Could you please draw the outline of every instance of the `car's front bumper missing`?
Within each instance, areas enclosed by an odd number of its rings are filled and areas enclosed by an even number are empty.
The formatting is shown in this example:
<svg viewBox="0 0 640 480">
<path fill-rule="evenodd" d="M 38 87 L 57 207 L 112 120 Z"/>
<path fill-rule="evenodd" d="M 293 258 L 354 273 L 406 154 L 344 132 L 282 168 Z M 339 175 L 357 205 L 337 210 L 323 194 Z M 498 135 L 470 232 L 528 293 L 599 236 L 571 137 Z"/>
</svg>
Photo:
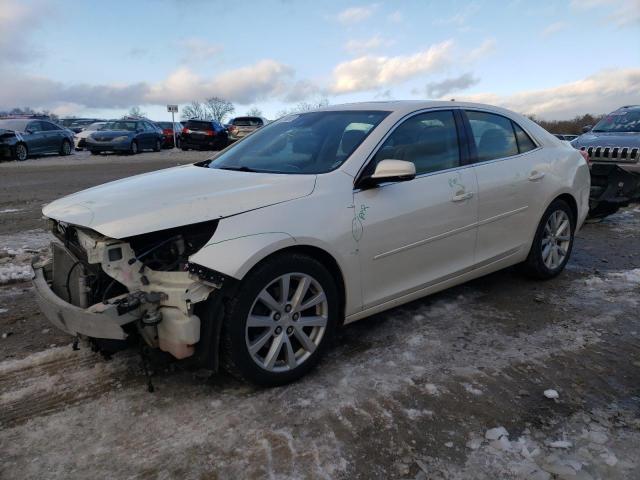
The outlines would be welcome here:
<svg viewBox="0 0 640 480">
<path fill-rule="evenodd" d="M 116 306 L 112 304 L 96 305 L 86 309 L 70 304 L 58 296 L 54 291 L 53 260 L 42 262 L 34 262 L 33 267 L 35 275 L 33 281 L 37 302 L 42 312 L 49 321 L 58 328 L 72 335 L 81 335 L 94 338 L 122 340 L 128 336 L 121 326 L 140 319 L 140 313 L 136 310 L 120 314 Z"/>
</svg>

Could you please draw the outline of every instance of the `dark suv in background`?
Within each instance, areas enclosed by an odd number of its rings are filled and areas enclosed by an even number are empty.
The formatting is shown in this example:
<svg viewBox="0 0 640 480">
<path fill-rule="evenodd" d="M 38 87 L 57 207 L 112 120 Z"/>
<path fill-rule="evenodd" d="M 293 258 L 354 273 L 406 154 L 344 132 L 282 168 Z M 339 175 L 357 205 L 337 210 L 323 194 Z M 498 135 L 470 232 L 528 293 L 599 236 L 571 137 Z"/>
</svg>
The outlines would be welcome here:
<svg viewBox="0 0 640 480">
<path fill-rule="evenodd" d="M 220 150 L 224 148 L 228 145 L 229 141 L 227 130 L 218 121 L 200 120 L 193 119 L 188 120 L 182 131 L 181 146 L 182 150 L 196 149 L 207 150 Z"/>
<path fill-rule="evenodd" d="M 67 128 L 73 132 L 78 133 L 84 130 L 85 128 L 94 123 L 104 121 L 100 119 L 84 118 L 72 118 L 68 119 L 61 119 L 61 125 Z"/>
<path fill-rule="evenodd" d="M 72 153 L 73 139 L 73 133 L 68 130 L 46 119 L 26 118 L 0 118 L 0 157 L 10 157 L 21 161 L 26 160 L 28 156 L 42 154 L 53 154 L 68 155 Z"/>
<path fill-rule="evenodd" d="M 633 202 L 640 202 L 640 105 L 629 105 L 622 107 L 607 115 L 594 126 L 587 126 L 583 128 L 584 133 L 571 142 L 572 146 L 587 153 L 589 159 L 591 172 L 590 217 L 604 217 Z"/>
<path fill-rule="evenodd" d="M 136 154 L 145 149 L 151 149 L 155 151 L 160 151 L 162 146 L 163 138 L 162 130 L 152 122 L 145 119 L 133 118 L 125 118 L 120 120 L 115 120 L 107 122 L 101 129 L 91 134 L 86 138 L 85 146 L 92 154 L 96 154 L 107 151 Z"/>
</svg>

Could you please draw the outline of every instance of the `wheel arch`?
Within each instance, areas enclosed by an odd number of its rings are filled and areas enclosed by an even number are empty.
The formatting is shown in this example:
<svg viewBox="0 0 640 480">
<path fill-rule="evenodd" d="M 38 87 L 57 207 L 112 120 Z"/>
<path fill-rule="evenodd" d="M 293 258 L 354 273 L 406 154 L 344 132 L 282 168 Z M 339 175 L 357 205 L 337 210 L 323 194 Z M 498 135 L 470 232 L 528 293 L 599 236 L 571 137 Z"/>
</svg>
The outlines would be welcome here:
<svg viewBox="0 0 640 480">
<path fill-rule="evenodd" d="M 563 200 L 568 204 L 571 209 L 574 219 L 576 223 L 579 221 L 579 217 L 578 204 L 576 200 L 572 194 L 568 193 L 562 193 L 554 198 L 545 209 L 549 207 L 554 201 L 559 200 Z"/>
</svg>

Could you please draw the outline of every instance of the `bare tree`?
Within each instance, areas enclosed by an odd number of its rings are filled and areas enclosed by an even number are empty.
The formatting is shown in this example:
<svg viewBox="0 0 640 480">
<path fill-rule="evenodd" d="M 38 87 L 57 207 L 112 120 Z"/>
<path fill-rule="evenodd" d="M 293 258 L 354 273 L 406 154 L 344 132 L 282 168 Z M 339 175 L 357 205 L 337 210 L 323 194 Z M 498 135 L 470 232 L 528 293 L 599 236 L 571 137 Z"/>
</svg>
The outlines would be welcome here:
<svg viewBox="0 0 640 480">
<path fill-rule="evenodd" d="M 263 116 L 263 112 L 258 108 L 257 107 L 253 107 L 247 111 L 246 116 L 250 116 L 261 117 Z"/>
<path fill-rule="evenodd" d="M 233 103 L 219 97 L 213 97 L 206 99 L 204 103 L 205 107 L 211 118 L 220 122 L 223 123 L 224 118 L 235 111 Z"/>
<path fill-rule="evenodd" d="M 207 113 L 203 104 L 199 102 L 194 100 L 189 105 L 185 106 L 182 110 L 182 118 L 186 120 L 191 119 L 195 119 L 210 120 L 211 118 Z"/>
<path fill-rule="evenodd" d="M 143 112 L 140 108 L 139 106 L 134 106 L 132 107 L 131 107 L 128 113 L 129 116 L 141 117 L 145 117 L 146 116 L 146 112 Z"/>
<path fill-rule="evenodd" d="M 329 105 L 329 101 L 326 96 L 322 96 L 313 101 L 309 102 L 300 102 L 294 107 L 289 109 L 281 110 L 276 116 L 280 117 L 291 114 L 300 113 L 309 111 L 325 107 Z"/>
</svg>

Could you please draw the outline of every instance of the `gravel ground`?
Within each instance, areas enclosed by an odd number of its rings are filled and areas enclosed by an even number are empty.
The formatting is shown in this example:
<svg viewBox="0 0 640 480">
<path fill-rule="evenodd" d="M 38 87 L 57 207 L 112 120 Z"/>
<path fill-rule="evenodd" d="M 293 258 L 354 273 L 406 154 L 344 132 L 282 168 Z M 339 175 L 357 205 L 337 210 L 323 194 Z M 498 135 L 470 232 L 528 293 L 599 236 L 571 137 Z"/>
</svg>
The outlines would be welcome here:
<svg viewBox="0 0 640 480">
<path fill-rule="evenodd" d="M 345 327 L 321 367 L 295 385 L 269 390 L 255 389 L 222 375 L 210 380 L 171 364 L 155 371 L 156 393 L 148 394 L 135 352 L 126 352 L 107 362 L 86 348 L 72 352 L 68 338 L 47 325 L 34 306 L 30 286 L 23 279 L 21 266 L 47 243 L 47 234 L 38 228 L 41 205 L 60 195 L 127 175 L 206 158 L 208 152 L 165 152 L 129 157 L 77 155 L 68 159 L 50 158 L 0 165 L 0 280 L 0 335 L 0 411 L 0 478 L 224 478 L 607 479 L 640 479 L 640 207 L 628 208 L 602 222 L 585 226 L 578 236 L 566 273 L 548 282 L 532 282 L 511 268 Z"/>
</svg>

